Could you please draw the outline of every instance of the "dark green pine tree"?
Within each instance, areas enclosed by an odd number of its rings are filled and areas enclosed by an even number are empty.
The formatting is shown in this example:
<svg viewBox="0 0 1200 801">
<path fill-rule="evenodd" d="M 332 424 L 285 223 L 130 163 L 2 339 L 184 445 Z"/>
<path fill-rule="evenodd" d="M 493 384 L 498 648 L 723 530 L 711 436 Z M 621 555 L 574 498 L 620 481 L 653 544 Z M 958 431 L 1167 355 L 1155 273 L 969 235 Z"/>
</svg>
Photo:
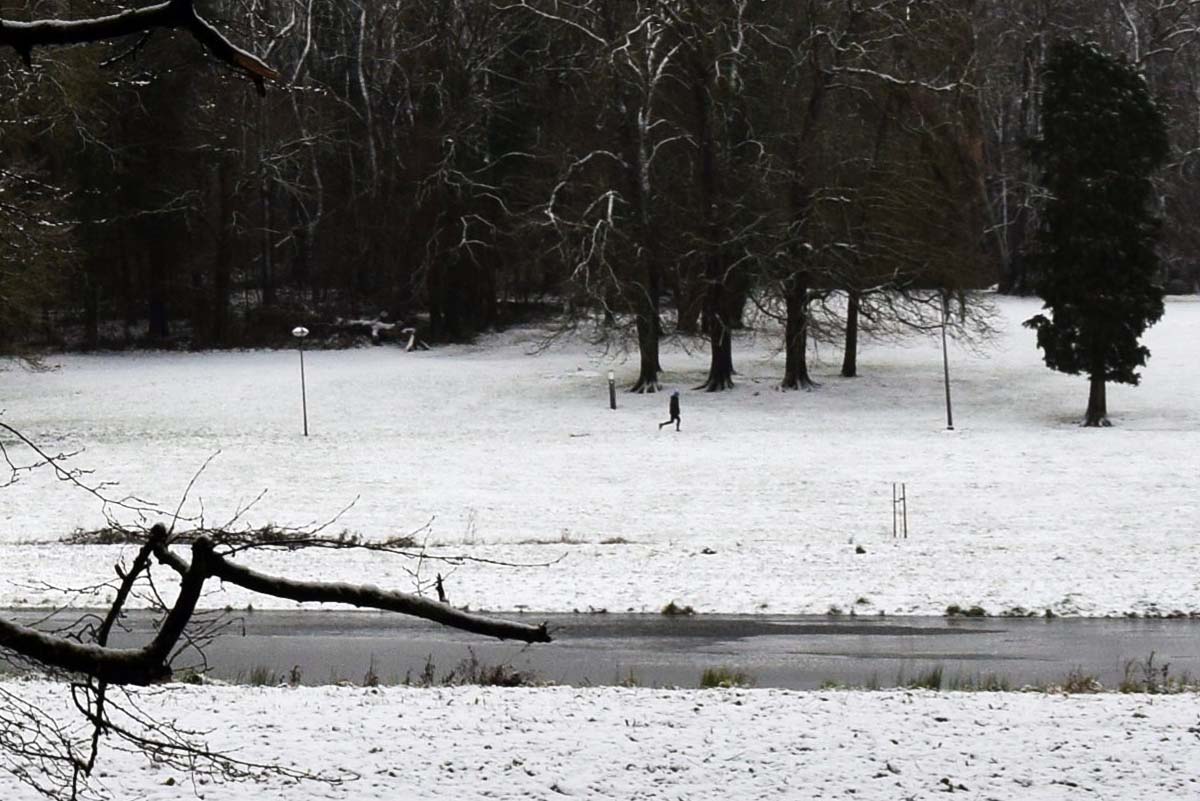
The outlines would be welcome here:
<svg viewBox="0 0 1200 801">
<path fill-rule="evenodd" d="M 1038 314 L 1024 324 L 1035 330 L 1048 367 L 1069 374 L 1087 373 L 1091 382 L 1085 426 L 1107 426 L 1106 381 L 1137 385 L 1150 351 L 1138 341 L 1146 329 L 1163 315 L 1163 290 L 1157 283 L 1159 264 L 1154 248 L 1159 224 L 1148 208 L 1152 191 L 1151 176 L 1169 154 L 1165 121 L 1138 72 L 1122 59 L 1116 59 L 1093 45 L 1060 40 L 1052 46 L 1044 71 L 1043 136 L 1031 147 L 1049 197 L 1043 210 L 1034 259 L 1036 289 L 1050 315 Z"/>
</svg>

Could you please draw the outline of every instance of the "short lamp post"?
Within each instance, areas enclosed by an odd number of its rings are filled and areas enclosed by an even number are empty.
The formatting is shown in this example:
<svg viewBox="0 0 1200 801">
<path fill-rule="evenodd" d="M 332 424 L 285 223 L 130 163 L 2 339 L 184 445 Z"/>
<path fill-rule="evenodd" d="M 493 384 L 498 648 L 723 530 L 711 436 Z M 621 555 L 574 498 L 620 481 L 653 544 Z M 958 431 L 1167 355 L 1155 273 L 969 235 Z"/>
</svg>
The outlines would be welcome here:
<svg viewBox="0 0 1200 801">
<path fill-rule="evenodd" d="M 610 409 L 615 410 L 617 407 L 616 403 L 615 380 L 614 371 L 609 370 L 607 374 L 609 393 Z"/>
<path fill-rule="evenodd" d="M 302 396 L 303 432 L 306 438 L 308 435 L 306 397 L 304 362 L 303 357 L 303 344 L 304 338 L 308 336 L 309 330 L 302 326 L 297 326 L 292 330 L 292 334 L 298 341 L 300 360 L 300 369 Z"/>
</svg>

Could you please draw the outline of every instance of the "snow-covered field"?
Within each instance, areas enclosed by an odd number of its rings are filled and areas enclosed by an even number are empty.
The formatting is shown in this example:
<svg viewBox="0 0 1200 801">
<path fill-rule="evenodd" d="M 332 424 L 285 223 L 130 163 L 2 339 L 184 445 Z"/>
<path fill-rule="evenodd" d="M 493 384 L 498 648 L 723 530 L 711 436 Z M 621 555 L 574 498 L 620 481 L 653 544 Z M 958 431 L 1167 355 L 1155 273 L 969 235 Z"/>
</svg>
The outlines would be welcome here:
<svg viewBox="0 0 1200 801">
<path fill-rule="evenodd" d="M 949 792 L 966 798 L 1031 801 L 1084 798 L 1149 801 L 1200 798 L 1200 719 L 1195 696 L 1098 695 L 1065 697 L 1030 693 L 829 692 L 795 693 L 774 690 L 684 691 L 607 688 L 492 689 L 208 688 L 177 686 L 146 704 L 181 726 L 212 731 L 208 743 L 236 751 L 236 757 L 353 779 L 335 786 L 279 780 L 237 785 L 191 784 L 187 775 L 111 749 L 102 750 L 101 781 L 116 799 L 176 799 L 196 794 L 207 801 L 238 799 L 456 799 L 727 799 L 731 800 L 849 798 L 877 801 L 942 798 Z M 14 688 L 53 709 L 62 691 L 30 683 Z M 0 773 L 0 796 L 8 801 L 31 801 L 37 796 Z"/>
<path fill-rule="evenodd" d="M 306 353 L 311 436 L 302 438 L 295 352 L 63 356 L 49 374 L 0 365 L 0 418 L 54 452 L 84 449 L 71 463 L 124 492 L 157 501 L 168 518 L 198 467 L 220 450 L 191 492 L 183 513 L 211 524 L 231 518 L 266 490 L 240 521 L 300 525 L 329 518 L 358 498 L 334 525 L 374 540 L 421 528 L 433 552 L 521 562 L 561 561 L 549 568 L 460 567 L 447 578 L 451 601 L 481 608 L 656 610 L 672 598 L 706 612 L 825 612 L 831 605 L 862 612 L 939 613 L 951 602 L 999 612 L 1017 606 L 1074 615 L 1200 609 L 1200 372 L 1200 301 L 1170 300 L 1165 318 L 1146 338 L 1154 354 L 1141 388 L 1109 387 L 1113 430 L 1085 430 L 1074 425 L 1086 401 L 1086 383 L 1046 371 L 1021 321 L 1037 310 L 1030 301 L 1001 300 L 1005 331 L 985 353 L 951 350 L 956 431 L 945 432 L 939 346 L 934 341 L 866 346 L 856 381 L 837 378 L 838 351 L 821 349 L 816 393 L 775 392 L 782 367 L 771 337 L 743 338 L 735 345 L 740 387 L 723 394 L 683 393 L 683 432 L 659 431 L 666 397 L 620 395 L 618 411 L 607 409 L 606 370 L 629 380 L 635 368 L 571 342 L 531 357 L 536 331 L 513 331 L 470 346 L 409 355 L 391 348 Z M 600 798 L 676 799 L 939 798 L 950 792 L 980 799 L 1175 799 L 1200 797 L 1197 696 L 1059 696 L 1036 693 L 701 691 L 604 688 L 241 688 L 176 686 L 148 701 L 162 717 L 212 733 L 208 739 L 240 756 L 350 778 L 343 784 L 191 785 L 188 776 L 109 749 L 102 754 L 100 781 L 115 799 L 173 799 L 194 793 L 205 799 Z M 0 605 L 60 602 L 60 588 L 107 580 L 124 547 L 33 544 L 106 523 L 100 503 L 42 471 L 0 491 Z M 410 562 L 354 551 L 254 555 L 254 564 L 271 572 L 411 587 Z M 668 388 L 696 385 L 706 369 L 706 356 L 673 349 L 663 356 Z M 64 720 L 72 718 L 63 687 L 37 682 L 4 684 Z M 892 539 L 891 482 L 907 483 L 910 538 Z M 271 600 L 216 589 L 205 603 L 270 606 Z M 36 796 L 0 772 L 0 799 L 25 801 Z"/>
<path fill-rule="evenodd" d="M 335 525 L 374 539 L 411 531 L 433 519 L 428 541 L 439 551 L 528 563 L 564 558 L 552 568 L 461 567 L 446 581 L 451 601 L 477 608 L 656 610 L 672 598 L 706 612 L 824 612 L 831 606 L 892 614 L 939 613 L 951 603 L 999 612 L 1016 606 L 1082 615 L 1200 609 L 1200 370 L 1200 301 L 1170 299 L 1165 317 L 1146 337 L 1153 354 L 1141 387 L 1109 386 L 1113 429 L 1088 431 L 1076 425 L 1086 402 L 1086 380 L 1047 371 L 1022 321 L 1038 309 L 1030 300 L 1000 299 L 1003 333 L 984 353 L 950 349 L 956 431 L 945 431 L 939 343 L 867 343 L 856 380 L 837 378 L 840 351 L 820 349 L 815 393 L 775 391 L 782 369 L 774 334 L 739 339 L 734 350 L 740 385 L 727 394 L 689 392 L 707 370 L 707 355 L 670 348 L 663 357 L 667 386 L 683 388 L 683 432 L 656 428 L 666 416 L 666 396 L 618 394 L 619 410 L 609 411 L 605 373 L 612 366 L 623 383 L 634 377 L 635 361 L 612 361 L 576 342 L 529 356 L 537 332 L 517 329 L 477 344 L 408 355 L 392 347 L 305 353 L 311 437 L 301 437 L 299 370 L 296 352 L 143 353 L 53 357 L 54 372 L 33 374 L 11 363 L 0 366 L 0 418 L 53 451 L 84 449 L 71 463 L 171 511 L 205 458 L 221 451 L 193 488 L 184 513 L 225 521 L 266 489 L 244 522 L 298 524 L 327 519 L 358 498 Z M 59 600 L 39 582 L 65 587 L 108 578 L 120 547 L 23 544 L 105 524 L 99 502 L 42 472 L 0 492 L 0 606 Z M 358 579 L 410 589 L 409 564 L 368 553 L 254 556 L 261 568 L 306 577 Z M 910 538 L 892 540 L 891 482 L 907 482 Z M 209 598 L 212 605 L 252 601 L 232 592 Z"/>
</svg>

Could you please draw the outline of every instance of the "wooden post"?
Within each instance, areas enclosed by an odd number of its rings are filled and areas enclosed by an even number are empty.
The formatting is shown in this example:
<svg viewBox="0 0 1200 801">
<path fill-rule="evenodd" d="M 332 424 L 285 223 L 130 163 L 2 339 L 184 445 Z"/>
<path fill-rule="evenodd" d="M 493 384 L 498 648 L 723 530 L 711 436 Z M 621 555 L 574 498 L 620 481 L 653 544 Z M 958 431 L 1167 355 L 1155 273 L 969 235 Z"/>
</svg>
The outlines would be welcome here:
<svg viewBox="0 0 1200 801">
<path fill-rule="evenodd" d="M 893 539 L 897 538 L 897 510 L 896 506 L 897 502 L 897 491 L 896 483 L 892 482 L 892 502 L 891 506 L 893 529 Z"/>
</svg>

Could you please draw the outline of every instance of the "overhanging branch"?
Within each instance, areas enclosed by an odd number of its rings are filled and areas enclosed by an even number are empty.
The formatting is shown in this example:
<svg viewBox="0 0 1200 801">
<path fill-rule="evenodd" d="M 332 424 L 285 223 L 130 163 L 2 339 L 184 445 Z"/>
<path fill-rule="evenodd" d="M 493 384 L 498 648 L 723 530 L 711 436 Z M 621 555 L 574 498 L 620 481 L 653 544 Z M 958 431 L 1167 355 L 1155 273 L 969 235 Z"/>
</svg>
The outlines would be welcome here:
<svg viewBox="0 0 1200 801">
<path fill-rule="evenodd" d="M 210 569 L 211 542 L 201 541 L 193 545 L 193 562 L 183 575 L 178 598 L 153 640 L 140 649 L 113 648 L 95 644 L 79 642 L 50 634 L 0 618 L 0 645 L 47 666 L 70 672 L 88 675 L 109 683 L 144 685 L 169 678 L 172 671 L 166 660 L 191 617 Z M 152 531 L 151 544 L 155 547 L 162 547 L 166 531 L 157 525 Z"/>
<path fill-rule="evenodd" d="M 167 0 L 159 3 L 110 15 L 76 20 L 46 19 L 26 22 L 0 19 L 0 46 L 12 46 L 29 66 L 33 47 L 61 46 L 102 41 L 157 29 L 181 29 L 187 31 L 219 60 L 232 66 L 254 80 L 260 92 L 264 91 L 266 79 L 279 79 L 279 73 L 257 57 L 233 44 L 196 11 L 193 0 Z"/>
<path fill-rule="evenodd" d="M 92 643 L 82 643 L 0 618 L 0 648 L 6 648 L 49 667 L 90 676 L 112 684 L 145 685 L 170 678 L 169 656 L 192 617 L 206 581 L 214 577 L 258 593 L 301 602 L 346 604 L 406 614 L 481 635 L 530 643 L 551 641 L 546 625 L 523 624 L 470 613 L 421 596 L 364 585 L 299 581 L 263 574 L 230 561 L 214 552 L 212 541 L 203 536 L 192 545 L 191 563 L 169 550 L 165 528 L 160 523 L 153 526 L 148 544 L 158 559 L 182 575 L 178 597 L 152 641 L 140 649 L 114 648 Z"/>
<path fill-rule="evenodd" d="M 425 597 L 399 591 L 387 590 L 367 584 L 296 581 L 288 578 L 268 575 L 237 564 L 212 551 L 209 544 L 204 552 L 208 565 L 208 575 L 257 593 L 306 603 L 340 603 L 410 615 L 481 635 L 530 643 L 552 641 L 546 626 L 520 623 L 469 613 Z M 154 548 L 157 559 L 185 576 L 192 572 L 192 566 L 168 548 L 163 537 Z M 207 538 L 201 537 L 195 544 L 209 543 Z M 161 526 L 157 525 L 152 530 L 152 539 Z"/>
</svg>

